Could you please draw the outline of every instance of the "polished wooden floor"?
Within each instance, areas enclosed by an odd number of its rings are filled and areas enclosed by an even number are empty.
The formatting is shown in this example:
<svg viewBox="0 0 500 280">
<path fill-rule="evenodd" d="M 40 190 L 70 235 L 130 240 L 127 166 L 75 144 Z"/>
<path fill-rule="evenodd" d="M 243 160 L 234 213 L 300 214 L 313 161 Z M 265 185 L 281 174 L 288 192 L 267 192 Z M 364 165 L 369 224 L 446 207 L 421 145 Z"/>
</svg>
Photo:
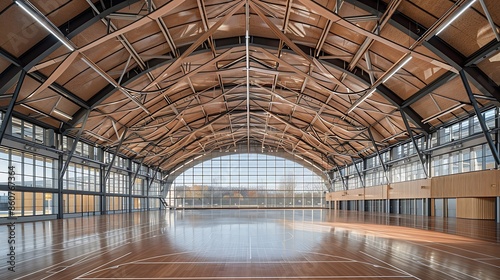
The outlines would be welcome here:
<svg viewBox="0 0 500 280">
<path fill-rule="evenodd" d="M 1 266 L 0 279 L 227 279 L 380 279 L 391 278 L 414 279 L 500 279 L 500 244 L 499 225 L 492 221 L 480 221 L 366 213 L 332 210 L 171 210 L 167 211 L 141 212 L 16 224 L 16 272 L 7 271 L 7 226 L 1 225 L 0 235 L 5 237 L 0 246 Z"/>
</svg>

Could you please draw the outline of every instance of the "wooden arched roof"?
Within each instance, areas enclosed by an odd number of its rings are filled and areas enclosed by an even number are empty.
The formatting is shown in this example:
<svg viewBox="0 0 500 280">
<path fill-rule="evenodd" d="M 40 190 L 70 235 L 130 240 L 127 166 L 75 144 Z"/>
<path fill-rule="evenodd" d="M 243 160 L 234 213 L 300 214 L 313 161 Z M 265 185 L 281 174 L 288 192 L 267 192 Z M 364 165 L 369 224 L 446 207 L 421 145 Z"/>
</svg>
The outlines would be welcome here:
<svg viewBox="0 0 500 280">
<path fill-rule="evenodd" d="M 464 74 L 480 107 L 485 107 L 500 100 L 499 41 L 500 6 L 493 0 L 424 1 L 410 0 L 376 1 L 363 0 L 327 1 L 299 0 L 279 1 L 243 0 L 222 1 L 202 0 L 62 0 L 46 1 L 8 0 L 0 3 L 0 85 L 0 105 L 7 108 L 19 88 L 13 109 L 17 114 L 72 136 L 84 139 L 167 171 L 201 154 L 237 148 L 261 147 L 262 151 L 277 150 L 299 155 L 326 170 L 375 152 L 375 147 L 382 148 L 408 138 L 410 134 L 404 122 L 406 117 L 412 134 L 428 133 L 442 124 L 474 112 L 459 72 Z"/>
</svg>

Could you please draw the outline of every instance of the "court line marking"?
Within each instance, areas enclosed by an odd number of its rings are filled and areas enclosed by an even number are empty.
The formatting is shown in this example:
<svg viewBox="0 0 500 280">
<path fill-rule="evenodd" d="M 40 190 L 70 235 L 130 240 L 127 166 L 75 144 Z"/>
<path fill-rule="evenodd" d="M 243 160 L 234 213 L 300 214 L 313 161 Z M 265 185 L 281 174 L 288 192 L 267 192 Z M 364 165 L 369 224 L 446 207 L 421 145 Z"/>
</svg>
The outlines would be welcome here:
<svg viewBox="0 0 500 280">
<path fill-rule="evenodd" d="M 83 246 L 89 246 L 89 242 L 68 247 L 62 249 L 58 249 L 50 248 L 56 245 L 60 245 L 64 246 L 64 244 L 69 243 L 75 241 L 73 240 L 67 241 L 49 246 L 49 248 L 43 248 L 27 252 L 20 253 L 20 255 L 43 250 L 44 251 L 52 251 L 42 255 L 32 257 L 16 263 L 20 264 L 33 261 L 33 260 L 54 255 L 54 254 L 58 253 L 77 248 Z M 132 237 L 125 239 L 109 245 L 105 247 L 100 247 L 96 250 L 100 250 L 104 248 L 125 242 L 125 244 L 129 243 L 127 241 L 136 237 L 147 234 L 155 230 L 151 230 L 151 231 Z M 110 236 L 103 236 L 91 242 L 96 243 L 100 243 L 100 241 L 109 239 L 114 237 L 118 235 L 125 235 L 129 231 L 133 229 L 131 229 L 126 232 L 122 233 L 118 233 L 114 235 Z M 0 266 L 0 269 L 8 267 L 6 266 Z M 143 226 L 142 228 L 147 226 Z M 101 235 L 103 234 L 98 234 Z M 123 245 L 118 245 L 121 246 Z"/>
<path fill-rule="evenodd" d="M 500 257 L 493 257 L 489 258 L 478 258 L 474 260 L 477 260 L 481 261 L 486 260 L 500 260 Z"/>
<path fill-rule="evenodd" d="M 404 251 L 399 252 L 404 255 L 406 256 L 404 257 L 396 255 L 393 254 L 392 257 L 400 260 L 407 261 L 411 262 L 412 260 L 417 259 L 417 262 L 422 265 L 428 267 L 433 270 L 437 269 L 425 263 L 426 262 L 428 262 L 432 263 L 434 265 L 445 268 L 445 269 L 450 270 L 463 275 L 469 277 L 469 278 L 480 279 L 480 278 L 475 277 L 466 273 L 453 268 L 450 268 L 450 266 L 431 260 L 418 256 L 410 254 Z M 375 246 L 372 244 L 366 243 L 365 246 L 367 246 L 371 248 L 388 253 L 391 251 L 387 248 L 382 248 Z M 450 276 L 451 277 L 456 277 L 448 274 L 439 270 L 438 271 Z M 421 260 L 425 261 L 424 263 Z"/>
<path fill-rule="evenodd" d="M 126 242 L 126 243 L 113 247 L 112 246 L 116 244 L 111 244 L 109 245 L 83 254 L 57 263 L 40 269 L 32 272 L 28 274 L 15 278 L 16 279 L 21 279 L 36 273 L 42 272 L 47 269 L 57 267 L 62 264 L 84 256 L 82 259 L 90 260 L 94 258 L 96 258 L 100 256 L 98 253 L 104 249 L 105 249 L 102 253 L 110 252 L 123 246 L 126 245 L 130 244 L 130 242 Z M 79 261 L 77 261 L 77 262 L 71 265 L 65 267 L 70 267 L 77 263 L 79 263 Z M 88 258 L 90 254 L 94 254 L 96 255 L 89 258 Z M 107 250 L 108 247 L 112 247 L 108 249 Z"/>
<path fill-rule="evenodd" d="M 291 264 L 314 263 L 354 263 L 352 262 L 361 263 L 358 261 L 353 261 L 355 260 L 351 261 L 270 261 L 246 262 L 240 261 L 242 262 L 234 261 L 224 261 L 223 264 Z M 139 262 L 127 263 L 130 264 L 220 264 L 223 262 L 212 261 L 214 262 L 194 262 L 184 261 L 162 262 L 143 262 L 137 261 Z M 372 264 L 366 263 L 370 266 Z"/>
<path fill-rule="evenodd" d="M 102 267 L 107 265 L 118 260 L 127 256 L 131 254 L 133 252 L 129 252 L 121 256 L 103 264 L 85 273 L 80 276 L 76 277 L 78 278 L 82 276 L 84 276 L 95 272 L 99 272 L 101 270 L 97 270 L 100 269 Z"/>
<path fill-rule="evenodd" d="M 428 245 L 420 244 L 416 242 L 407 240 L 404 241 L 407 242 L 413 245 L 423 247 L 442 252 L 452 255 L 456 256 L 481 263 L 491 266 L 495 267 L 500 268 L 500 266 L 499 266 L 481 261 L 477 259 L 472 258 L 462 255 L 455 253 L 442 249 L 435 248 Z M 393 239 L 397 237 L 391 237 L 391 235 L 389 234 L 383 234 L 383 233 L 379 235 L 382 236 L 389 236 L 389 238 Z M 427 241 L 427 243 L 432 244 L 436 244 L 436 243 L 431 241 Z"/>
<path fill-rule="evenodd" d="M 384 278 L 400 278 L 398 279 L 407 278 L 412 278 L 409 276 L 348 276 L 269 276 L 246 277 L 240 276 L 235 277 L 229 276 L 225 276 L 221 277 L 158 277 L 136 278 L 138 277 L 130 278 L 72 278 L 75 280 L 126 280 L 149 279 L 165 280 L 174 279 L 199 280 L 197 279 L 346 279 L 373 278 L 377 279 Z"/>
<path fill-rule="evenodd" d="M 90 238 L 97 237 L 104 234 L 111 233 L 122 230 L 129 230 L 138 226 L 143 227 L 151 226 L 148 222 L 129 226 L 122 228 L 116 228 L 108 231 L 79 238 L 50 245 L 50 247 L 61 245 L 64 245 L 70 242 L 78 241 L 83 240 Z M 95 226 L 89 226 L 72 230 L 68 230 L 69 226 L 65 222 L 61 226 L 64 233 L 61 233 L 53 235 L 52 238 L 59 236 L 76 233 L 83 232 L 85 231 L 82 229 L 90 229 L 94 228 L 95 232 Z M 32 230 L 31 233 L 35 238 L 25 242 L 24 244 L 27 245 L 34 244 L 38 243 L 36 241 L 46 237 L 41 236 L 37 238 L 35 237 L 37 236 Z M 78 217 L 76 218 L 69 218 L 72 219 L 87 219 L 90 217 Z M 25 251 L 22 253 L 28 253 L 39 250 L 38 249 L 34 249 L 30 251 Z M 100 228 L 109 225 L 105 224 L 96 228 Z M 42 221 L 45 222 L 52 222 L 58 220 L 50 220 L 48 221 Z M 49 226 L 54 227 L 55 225 L 50 224 Z M 53 249 L 56 250 L 63 250 L 61 249 Z M 41 224 L 40 227 L 44 227 Z M 37 223 L 39 222 L 34 222 Z"/>
<path fill-rule="evenodd" d="M 383 263 L 388 266 L 393 268 L 400 272 L 416 279 L 422 280 L 421 279 L 399 268 L 386 262 L 371 255 L 363 251 L 359 251 L 359 252 L 376 260 Z"/>
</svg>

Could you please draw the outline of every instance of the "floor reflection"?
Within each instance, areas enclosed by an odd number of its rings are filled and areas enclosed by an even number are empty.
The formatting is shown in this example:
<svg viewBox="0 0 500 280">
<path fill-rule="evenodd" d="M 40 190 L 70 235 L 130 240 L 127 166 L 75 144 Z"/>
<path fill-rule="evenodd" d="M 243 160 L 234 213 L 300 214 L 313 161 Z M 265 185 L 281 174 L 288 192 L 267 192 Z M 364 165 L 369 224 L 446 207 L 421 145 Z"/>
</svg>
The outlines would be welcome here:
<svg viewBox="0 0 500 280">
<path fill-rule="evenodd" d="M 313 221 L 321 221 L 323 212 L 319 210 L 243 210 L 236 211 L 232 210 L 213 210 L 196 211 L 184 210 L 171 213 L 175 221 L 165 234 L 180 251 L 196 252 L 197 257 L 212 261 L 223 260 L 260 262 L 258 261 L 289 261 L 306 260 L 304 253 L 317 246 L 324 238 L 324 234 L 329 234 L 331 226 L 317 225 Z"/>
</svg>

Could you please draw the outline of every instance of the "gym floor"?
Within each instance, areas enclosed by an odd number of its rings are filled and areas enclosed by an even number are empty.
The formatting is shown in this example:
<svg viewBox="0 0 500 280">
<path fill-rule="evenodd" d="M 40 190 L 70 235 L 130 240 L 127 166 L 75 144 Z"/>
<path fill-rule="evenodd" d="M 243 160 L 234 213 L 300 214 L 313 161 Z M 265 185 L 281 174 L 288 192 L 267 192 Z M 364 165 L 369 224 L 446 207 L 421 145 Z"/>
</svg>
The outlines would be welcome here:
<svg viewBox="0 0 500 280">
<path fill-rule="evenodd" d="M 173 210 L 119 214 L 22 223 L 15 224 L 15 272 L 9 271 L 7 262 L 10 251 L 8 242 L 9 228 L 3 224 L 0 228 L 0 236 L 4 236 L 4 245 L 0 246 L 0 279 L 228 279 L 380 279 L 391 278 L 414 279 L 498 279 L 500 272 L 500 244 L 499 225 L 492 221 L 458 219 L 319 209 L 282 210 L 231 209 Z"/>
</svg>

